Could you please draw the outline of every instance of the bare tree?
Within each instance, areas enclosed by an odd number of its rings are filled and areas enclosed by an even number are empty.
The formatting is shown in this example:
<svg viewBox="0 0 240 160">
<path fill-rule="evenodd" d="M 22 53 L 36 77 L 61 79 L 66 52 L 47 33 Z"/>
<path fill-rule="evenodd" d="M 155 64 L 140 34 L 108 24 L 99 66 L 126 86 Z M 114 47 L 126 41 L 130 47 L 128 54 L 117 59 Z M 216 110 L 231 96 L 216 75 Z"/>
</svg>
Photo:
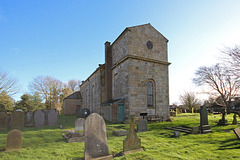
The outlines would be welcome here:
<svg viewBox="0 0 240 160">
<path fill-rule="evenodd" d="M 210 92 L 213 91 L 217 92 L 222 99 L 225 105 L 225 109 L 228 109 L 228 114 L 230 111 L 231 103 L 231 99 L 235 97 L 239 91 L 240 86 L 239 85 L 236 80 L 232 75 L 226 68 L 222 67 L 218 64 L 215 65 L 210 67 L 203 66 L 205 67 L 201 67 L 196 71 L 195 76 L 195 77 L 192 82 L 199 86 L 203 86 L 205 85 L 209 87 L 210 87 Z"/>
<path fill-rule="evenodd" d="M 46 107 L 50 109 L 55 108 L 58 106 L 59 106 L 60 100 L 60 95 L 63 89 L 63 84 L 61 81 L 49 76 L 39 76 L 35 78 L 34 79 L 29 85 L 30 88 L 32 92 L 37 92 L 45 101 Z"/>
<path fill-rule="evenodd" d="M 200 107 L 200 101 L 198 100 L 193 92 L 189 91 L 190 92 L 184 92 L 181 96 L 180 94 L 180 99 L 183 105 L 187 108 L 192 110 L 193 109 L 197 109 L 195 108 Z"/>
<path fill-rule="evenodd" d="M 0 96 L 3 92 L 9 95 L 13 95 L 17 93 L 19 89 L 16 83 L 16 80 L 14 78 L 10 77 L 8 73 L 1 71 L 0 72 Z"/>
<path fill-rule="evenodd" d="M 222 59 L 224 64 L 233 75 L 237 77 L 235 78 L 237 78 L 239 82 L 240 74 L 240 46 L 236 45 L 234 46 L 236 47 L 230 48 L 224 48 L 226 49 L 222 51 L 224 55 L 224 57 Z"/>
<path fill-rule="evenodd" d="M 78 90 L 80 90 L 80 87 L 79 87 L 81 83 L 81 82 L 82 81 L 73 79 L 67 82 L 67 87 L 69 87 L 71 89 L 72 93 Z"/>
</svg>

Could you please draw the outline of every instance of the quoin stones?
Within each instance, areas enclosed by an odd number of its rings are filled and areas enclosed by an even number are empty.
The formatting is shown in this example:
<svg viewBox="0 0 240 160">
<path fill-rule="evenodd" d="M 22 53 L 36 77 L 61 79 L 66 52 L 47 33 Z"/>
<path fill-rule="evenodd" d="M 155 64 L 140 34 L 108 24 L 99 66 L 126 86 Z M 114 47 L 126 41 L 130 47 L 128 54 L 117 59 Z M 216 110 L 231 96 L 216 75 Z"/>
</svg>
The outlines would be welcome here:
<svg viewBox="0 0 240 160">
<path fill-rule="evenodd" d="M 24 120 L 25 122 L 24 118 L 25 116 L 24 112 L 20 111 L 15 111 L 12 115 L 11 128 L 24 128 Z"/>
<path fill-rule="evenodd" d="M 4 112 L 0 112 L 0 130 L 6 130 L 8 127 L 8 117 L 6 113 Z"/>
<path fill-rule="evenodd" d="M 45 125 L 45 113 L 41 110 L 37 110 L 34 114 L 34 127 L 37 127 L 35 128 L 40 127 L 46 126 Z"/>
<path fill-rule="evenodd" d="M 85 149 L 84 154 L 85 160 L 101 157 L 108 156 L 109 154 L 109 149 L 107 143 L 106 131 L 106 127 L 105 123 L 103 119 L 100 115 L 96 113 L 91 113 L 93 114 L 89 115 L 85 122 L 84 132 L 85 138 Z"/>
<path fill-rule="evenodd" d="M 133 115 L 130 115 L 130 129 L 129 134 L 128 134 L 126 139 L 123 142 L 123 150 L 124 152 L 128 151 L 133 150 L 141 149 L 141 141 L 137 136 L 136 132 L 135 131 L 135 119 Z"/>
<path fill-rule="evenodd" d="M 84 129 L 85 119 L 81 118 L 78 118 L 75 122 L 75 131 L 83 131 Z"/>
<path fill-rule="evenodd" d="M 7 140 L 6 149 L 8 151 L 13 150 L 17 150 L 22 148 L 22 132 L 16 129 L 11 131 L 10 131 L 7 136 Z"/>
</svg>

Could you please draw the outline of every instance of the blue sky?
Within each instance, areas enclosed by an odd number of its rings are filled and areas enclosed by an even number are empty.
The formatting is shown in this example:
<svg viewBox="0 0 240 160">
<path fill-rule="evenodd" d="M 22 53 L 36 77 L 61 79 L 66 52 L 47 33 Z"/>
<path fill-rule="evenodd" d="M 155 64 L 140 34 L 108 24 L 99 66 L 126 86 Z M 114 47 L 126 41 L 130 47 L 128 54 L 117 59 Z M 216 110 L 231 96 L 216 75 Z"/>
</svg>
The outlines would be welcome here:
<svg viewBox="0 0 240 160">
<path fill-rule="evenodd" d="M 50 75 L 62 81 L 67 81 L 71 79 L 77 79 L 84 80 L 97 68 L 99 63 L 104 63 L 104 43 L 107 41 L 113 42 L 123 30 L 127 27 L 143 24 L 150 23 L 169 40 L 168 46 L 170 67 L 169 73 L 170 83 L 170 103 L 179 101 L 178 96 L 184 91 L 193 90 L 201 93 L 201 89 L 195 87 L 191 81 L 197 68 L 203 65 L 210 65 L 215 63 L 220 52 L 225 46 L 230 47 L 240 43 L 240 1 L 236 0 L 203 0 L 199 1 L 193 0 L 151 0 L 147 1 L 139 0 L 122 0 L 117 1 L 107 0 L 99 1 L 73 0 L 69 1 L 65 0 L 24 0 L 20 1 L 10 0 L 6 1 L 0 0 L 0 69 L 7 72 L 13 77 L 17 78 L 21 88 L 21 92 L 13 97 L 18 100 L 22 94 L 28 92 L 28 85 L 36 76 L 45 75 Z"/>
</svg>

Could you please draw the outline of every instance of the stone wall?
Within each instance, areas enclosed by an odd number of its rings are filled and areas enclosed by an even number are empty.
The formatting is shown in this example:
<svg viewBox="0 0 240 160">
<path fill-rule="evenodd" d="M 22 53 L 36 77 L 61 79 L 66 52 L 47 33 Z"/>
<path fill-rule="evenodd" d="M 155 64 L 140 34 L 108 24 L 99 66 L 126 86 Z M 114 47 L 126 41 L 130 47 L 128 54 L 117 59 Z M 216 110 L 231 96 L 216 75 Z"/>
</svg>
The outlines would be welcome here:
<svg viewBox="0 0 240 160">
<path fill-rule="evenodd" d="M 133 59 L 131 59 L 129 65 L 129 74 L 132 76 L 129 76 L 129 102 L 130 114 L 134 114 L 138 117 L 140 113 L 157 114 L 165 120 L 169 118 L 169 95 L 168 72 L 168 66 L 166 65 L 157 64 Z M 155 96 L 154 101 L 154 107 L 152 108 L 147 107 L 147 84 L 148 80 L 152 80 L 154 83 L 154 92 Z"/>
<path fill-rule="evenodd" d="M 82 104 L 82 99 L 64 99 L 64 115 L 75 115 L 76 113 L 77 106 L 81 106 Z"/>
<path fill-rule="evenodd" d="M 131 114 L 135 114 L 137 117 L 141 113 L 158 114 L 166 120 L 169 116 L 169 94 L 168 71 L 168 65 L 171 63 L 168 63 L 167 44 L 168 40 L 154 28 L 150 24 L 127 28 L 117 39 L 112 45 L 113 67 L 113 98 L 125 97 L 125 119 Z M 151 79 L 155 84 L 155 91 L 154 108 L 147 108 L 147 81 Z M 153 46 L 150 50 L 147 46 L 147 42 L 151 41 Z"/>
<path fill-rule="evenodd" d="M 99 68 L 85 81 L 84 82 L 81 86 L 81 94 L 83 99 L 83 103 L 82 108 L 87 108 L 89 109 L 91 113 L 96 113 L 100 114 L 100 109 L 101 99 L 101 92 L 102 88 L 101 83 L 101 76 L 102 72 L 100 68 Z"/>
</svg>

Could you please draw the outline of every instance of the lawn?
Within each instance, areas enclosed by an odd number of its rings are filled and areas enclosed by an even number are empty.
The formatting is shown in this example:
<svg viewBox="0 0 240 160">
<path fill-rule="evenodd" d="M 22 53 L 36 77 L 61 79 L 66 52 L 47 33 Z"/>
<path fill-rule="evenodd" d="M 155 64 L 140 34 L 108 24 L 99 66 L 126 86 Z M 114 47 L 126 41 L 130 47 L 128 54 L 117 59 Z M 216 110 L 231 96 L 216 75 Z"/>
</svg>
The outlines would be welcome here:
<svg viewBox="0 0 240 160">
<path fill-rule="evenodd" d="M 214 133 L 193 135 L 189 134 L 179 133 L 181 134 L 179 138 L 172 138 L 173 132 L 174 131 L 165 129 L 166 127 L 177 126 L 184 126 L 188 127 L 199 126 L 200 118 L 199 114 L 186 114 L 178 114 L 177 117 L 172 117 L 173 122 L 168 122 L 152 123 L 148 124 L 149 132 L 137 133 L 137 134 L 141 140 L 143 151 L 122 157 L 116 157 L 115 160 L 130 160 L 141 159 L 145 160 L 162 159 L 219 159 L 240 159 L 240 142 L 232 130 L 240 126 L 239 125 L 217 126 L 216 122 L 222 117 L 219 115 L 209 115 L 209 122 Z M 51 159 L 61 160 L 70 159 L 75 160 L 84 158 L 84 143 L 66 143 L 62 137 L 63 131 L 57 126 L 55 127 L 49 127 L 34 129 L 36 128 L 27 128 L 21 129 L 23 136 L 23 145 L 22 149 L 18 151 L 4 152 L 6 145 L 6 139 L 8 131 L 0 131 L 0 160 L 42 159 L 46 160 Z M 107 121 L 107 137 L 110 154 L 114 155 L 122 151 L 124 137 L 117 137 L 112 134 L 113 130 L 128 129 L 128 126 L 124 124 L 112 124 Z M 71 116 L 59 116 L 59 122 L 62 122 L 64 129 L 74 129 L 74 122 L 77 117 Z M 233 114 L 229 114 L 226 118 L 232 124 Z"/>
</svg>

